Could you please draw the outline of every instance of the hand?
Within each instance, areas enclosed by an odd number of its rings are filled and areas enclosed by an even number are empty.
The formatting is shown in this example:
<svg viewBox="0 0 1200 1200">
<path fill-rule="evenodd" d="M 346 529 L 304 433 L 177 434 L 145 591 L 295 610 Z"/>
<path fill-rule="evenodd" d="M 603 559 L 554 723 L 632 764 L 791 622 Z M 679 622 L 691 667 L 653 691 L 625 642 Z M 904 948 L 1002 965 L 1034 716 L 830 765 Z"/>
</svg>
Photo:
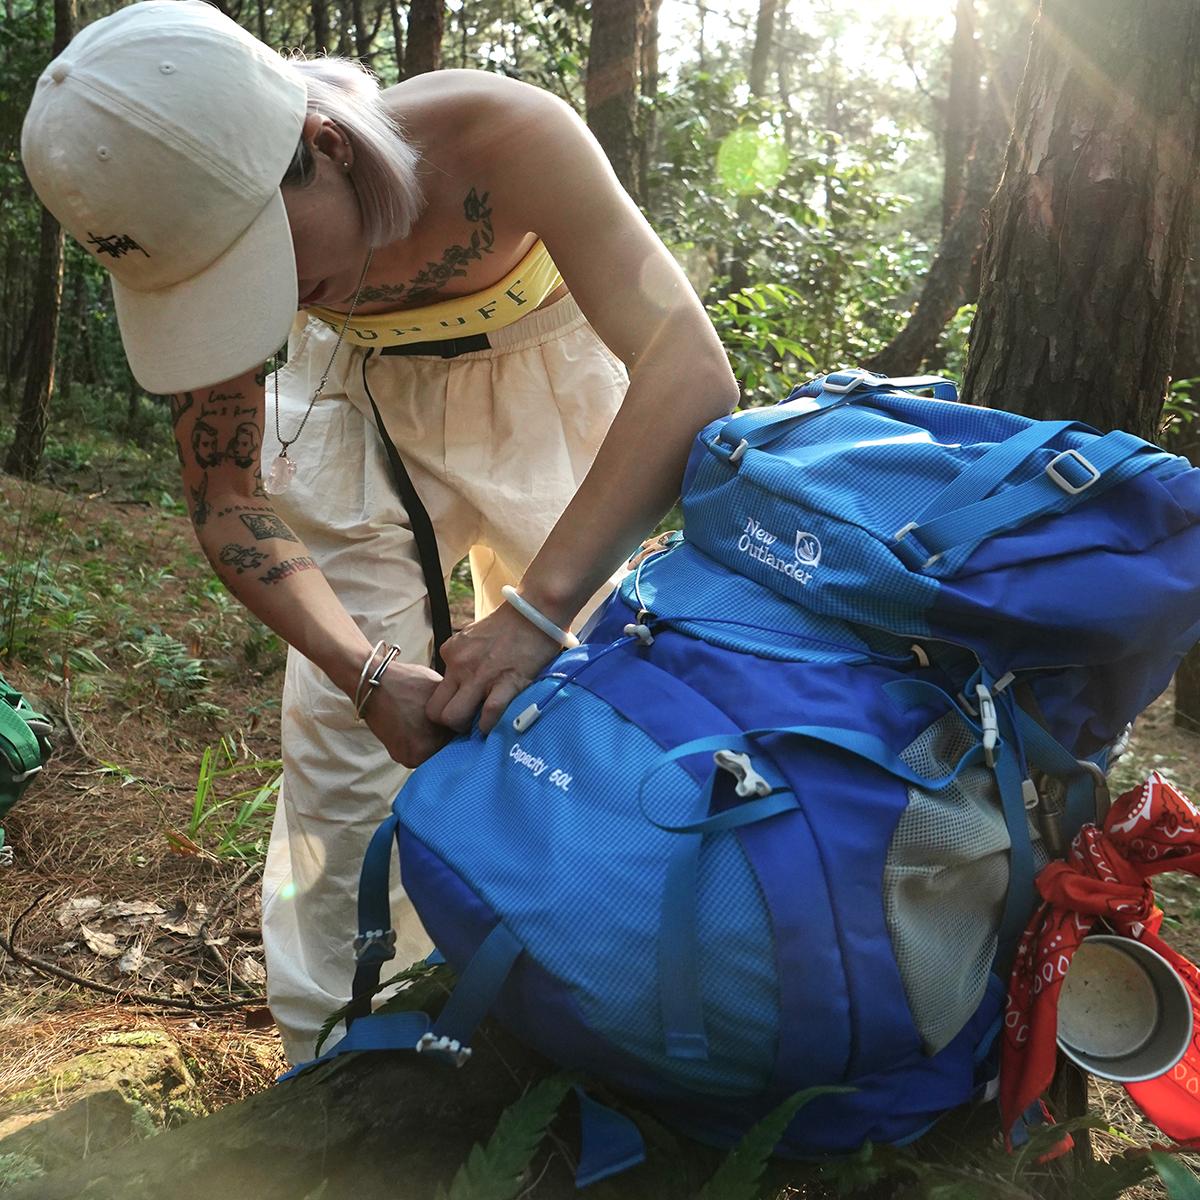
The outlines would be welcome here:
<svg viewBox="0 0 1200 1200">
<path fill-rule="evenodd" d="M 513 698 L 531 683 L 542 667 L 559 653 L 560 647 L 505 603 L 485 618 L 467 627 L 446 642 L 441 649 L 447 673 L 426 703 L 425 714 L 430 720 L 463 732 L 467 731 L 476 712 L 480 712 L 480 729 L 485 734 L 490 731 Z"/>
<path fill-rule="evenodd" d="M 388 667 L 381 682 L 367 702 L 363 714 L 366 724 L 379 739 L 393 759 L 409 767 L 416 767 L 448 742 L 452 736 L 451 730 L 430 722 L 425 710 L 429 699 L 442 680 L 436 672 L 424 666 L 392 662 Z"/>
</svg>

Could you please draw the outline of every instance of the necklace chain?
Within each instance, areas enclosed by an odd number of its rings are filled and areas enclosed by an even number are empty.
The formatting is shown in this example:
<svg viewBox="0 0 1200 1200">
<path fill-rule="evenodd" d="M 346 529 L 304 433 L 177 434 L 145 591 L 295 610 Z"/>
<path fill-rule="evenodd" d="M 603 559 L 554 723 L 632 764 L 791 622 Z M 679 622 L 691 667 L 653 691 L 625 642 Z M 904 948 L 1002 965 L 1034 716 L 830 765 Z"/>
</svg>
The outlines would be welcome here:
<svg viewBox="0 0 1200 1200">
<path fill-rule="evenodd" d="M 282 439 L 279 421 L 280 411 L 278 381 L 278 364 L 276 358 L 272 359 L 275 404 L 274 417 L 275 431 L 281 446 L 278 458 L 287 459 L 287 448 L 299 438 L 315 404 L 323 392 L 337 354 L 342 344 L 361 295 L 362 290 L 372 258 L 373 250 L 369 250 L 361 272 L 353 299 L 348 312 L 340 330 L 333 351 L 301 421 L 292 438 L 286 440 Z"/>
</svg>

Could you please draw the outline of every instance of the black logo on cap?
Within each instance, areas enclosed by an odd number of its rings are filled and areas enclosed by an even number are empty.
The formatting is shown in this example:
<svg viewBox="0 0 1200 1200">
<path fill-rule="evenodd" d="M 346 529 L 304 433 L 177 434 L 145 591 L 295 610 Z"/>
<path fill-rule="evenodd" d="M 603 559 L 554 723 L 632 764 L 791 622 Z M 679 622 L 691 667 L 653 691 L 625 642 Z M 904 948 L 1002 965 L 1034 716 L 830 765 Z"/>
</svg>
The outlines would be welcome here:
<svg viewBox="0 0 1200 1200">
<path fill-rule="evenodd" d="M 95 246 L 97 255 L 108 255 L 115 258 L 119 258 L 134 250 L 141 252 L 144 256 L 149 257 L 148 253 L 129 235 L 119 235 L 97 236 L 89 231 L 88 243 Z"/>
</svg>

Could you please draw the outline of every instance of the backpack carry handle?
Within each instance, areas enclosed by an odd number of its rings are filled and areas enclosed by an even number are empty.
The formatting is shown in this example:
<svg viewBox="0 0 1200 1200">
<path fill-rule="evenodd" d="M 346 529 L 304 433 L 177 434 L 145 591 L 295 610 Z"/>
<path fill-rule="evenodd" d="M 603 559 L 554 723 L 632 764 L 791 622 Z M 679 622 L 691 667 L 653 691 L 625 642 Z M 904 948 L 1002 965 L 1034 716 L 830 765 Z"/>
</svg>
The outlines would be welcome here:
<svg viewBox="0 0 1200 1200">
<path fill-rule="evenodd" d="M 938 400 L 953 402 L 957 400 L 957 389 L 953 382 L 940 376 L 931 375 L 890 378 L 857 369 L 851 371 L 835 372 L 807 383 L 794 391 L 786 401 L 768 410 L 749 410 L 731 418 L 720 428 L 717 445 L 729 451 L 728 460 L 736 465 L 747 448 L 760 448 L 796 424 L 821 412 L 864 400 L 878 394 L 917 389 L 930 389 Z"/>
</svg>

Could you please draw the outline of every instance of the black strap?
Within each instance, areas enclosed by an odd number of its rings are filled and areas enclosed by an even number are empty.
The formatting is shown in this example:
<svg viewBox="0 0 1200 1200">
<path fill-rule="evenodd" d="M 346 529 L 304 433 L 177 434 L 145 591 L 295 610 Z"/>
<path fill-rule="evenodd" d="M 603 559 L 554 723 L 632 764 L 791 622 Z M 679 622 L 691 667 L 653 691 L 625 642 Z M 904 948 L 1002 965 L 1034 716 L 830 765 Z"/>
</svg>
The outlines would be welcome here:
<svg viewBox="0 0 1200 1200">
<path fill-rule="evenodd" d="M 432 522 L 390 437 L 367 383 L 367 361 L 373 352 L 369 349 L 363 358 L 363 386 L 374 413 L 379 431 L 390 463 L 397 488 L 406 510 L 416 542 L 418 554 L 427 590 L 433 634 L 432 669 L 444 674 L 444 664 L 440 653 L 442 645 L 453 635 L 449 606 L 436 538 Z"/>
<path fill-rule="evenodd" d="M 451 359 L 466 354 L 490 349 L 490 341 L 486 334 L 481 333 L 461 337 L 386 346 L 379 349 L 380 355 L 413 356 L 431 356 Z"/>
</svg>

